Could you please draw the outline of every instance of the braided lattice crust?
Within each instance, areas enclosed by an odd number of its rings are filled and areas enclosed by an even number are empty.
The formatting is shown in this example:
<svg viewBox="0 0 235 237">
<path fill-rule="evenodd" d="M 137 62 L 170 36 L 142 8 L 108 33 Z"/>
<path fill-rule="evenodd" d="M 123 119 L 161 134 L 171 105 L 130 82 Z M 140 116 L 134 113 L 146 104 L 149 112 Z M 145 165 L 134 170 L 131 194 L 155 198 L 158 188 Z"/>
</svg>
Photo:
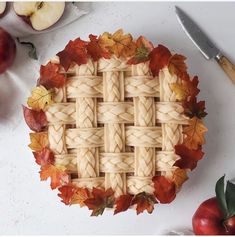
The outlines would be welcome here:
<svg viewBox="0 0 235 237">
<path fill-rule="evenodd" d="M 188 120 L 185 116 L 182 104 L 176 101 L 176 97 L 169 84 L 179 81 L 178 77 L 170 74 L 167 68 L 162 69 L 158 77 L 153 78 L 149 68 L 148 62 L 140 63 L 136 65 L 128 65 L 124 59 L 113 56 L 109 59 L 100 58 L 96 63 L 90 58 L 87 64 L 71 67 L 67 72 L 61 71 L 67 78 L 67 82 L 63 88 L 59 89 L 53 99 L 55 103 L 46 108 L 46 116 L 49 124 L 48 133 L 50 147 L 56 155 L 55 163 L 66 167 L 71 176 L 71 181 L 79 187 L 101 187 L 107 189 L 111 187 L 115 192 L 116 197 L 126 193 L 135 194 L 142 192 L 153 193 L 152 177 L 158 173 L 165 175 L 171 173 L 174 169 L 173 165 L 179 157 L 174 152 L 174 146 L 182 142 L 183 138 L 182 127 L 187 124 Z M 55 57 L 50 62 L 59 63 L 59 58 Z"/>
</svg>

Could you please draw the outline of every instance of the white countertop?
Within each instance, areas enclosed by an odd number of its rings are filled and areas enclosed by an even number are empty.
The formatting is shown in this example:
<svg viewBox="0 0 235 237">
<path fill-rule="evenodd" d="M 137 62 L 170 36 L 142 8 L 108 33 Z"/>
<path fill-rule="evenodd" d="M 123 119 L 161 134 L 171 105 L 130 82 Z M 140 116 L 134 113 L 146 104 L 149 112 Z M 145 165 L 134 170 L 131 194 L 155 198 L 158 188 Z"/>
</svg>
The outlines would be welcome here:
<svg viewBox="0 0 235 237">
<path fill-rule="evenodd" d="M 38 173 L 39 168 L 36 164 L 30 150 L 27 146 L 29 142 L 28 129 L 23 120 L 21 108 L 21 104 L 25 103 L 31 89 L 35 84 L 38 76 L 37 72 L 39 67 L 36 62 L 28 58 L 26 49 L 19 46 L 16 60 L 11 70 L 0 78 L 0 217 L 0 234 L 163 234 L 173 230 L 190 229 L 192 216 L 199 204 L 204 200 L 214 195 L 214 185 L 217 179 L 225 173 L 229 179 L 235 178 L 235 88 L 214 61 L 206 61 L 183 32 L 174 14 L 174 3 L 118 3 L 98 3 L 92 4 L 92 12 L 67 27 L 55 32 L 28 38 L 34 42 L 43 58 L 52 56 L 62 49 L 69 40 L 79 36 L 85 40 L 90 33 L 99 34 L 105 31 L 114 31 L 120 27 L 136 36 L 142 34 L 156 44 L 161 43 L 188 57 L 187 63 L 191 74 L 196 74 L 200 77 L 201 99 L 205 99 L 208 114 L 206 121 L 209 131 L 206 137 L 208 142 L 204 148 L 206 154 L 204 160 L 200 161 L 197 168 L 190 174 L 190 178 L 185 184 L 174 202 L 169 205 L 156 205 L 153 215 L 145 214 L 137 216 L 133 210 L 114 216 L 109 212 L 105 212 L 102 217 L 94 218 L 89 217 L 90 212 L 85 208 L 81 209 L 77 206 L 68 207 L 60 202 L 56 191 L 51 191 L 48 182 L 40 182 Z M 235 3 L 181 3 L 177 4 L 189 14 L 203 27 L 222 50 L 235 62 L 235 32 L 234 28 L 235 16 Z M 51 42 L 49 47 L 42 49 L 46 42 Z"/>
</svg>

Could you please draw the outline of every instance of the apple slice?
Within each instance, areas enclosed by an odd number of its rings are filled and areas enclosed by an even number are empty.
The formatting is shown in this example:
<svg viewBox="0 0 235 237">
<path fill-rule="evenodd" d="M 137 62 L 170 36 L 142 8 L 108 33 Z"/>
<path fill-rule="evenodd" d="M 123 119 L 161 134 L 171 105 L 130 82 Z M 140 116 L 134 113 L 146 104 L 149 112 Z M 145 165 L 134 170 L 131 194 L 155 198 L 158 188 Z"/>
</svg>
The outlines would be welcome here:
<svg viewBox="0 0 235 237">
<path fill-rule="evenodd" d="M 0 18 L 3 17 L 4 14 L 6 10 L 7 6 L 6 2 L 0 2 Z"/>
<path fill-rule="evenodd" d="M 13 6 L 16 13 L 18 15 L 24 19 L 28 24 L 32 26 L 32 28 L 38 31 L 44 30 L 50 27 L 56 23 L 61 17 L 63 14 L 65 7 L 65 2 L 14 2 Z"/>
</svg>

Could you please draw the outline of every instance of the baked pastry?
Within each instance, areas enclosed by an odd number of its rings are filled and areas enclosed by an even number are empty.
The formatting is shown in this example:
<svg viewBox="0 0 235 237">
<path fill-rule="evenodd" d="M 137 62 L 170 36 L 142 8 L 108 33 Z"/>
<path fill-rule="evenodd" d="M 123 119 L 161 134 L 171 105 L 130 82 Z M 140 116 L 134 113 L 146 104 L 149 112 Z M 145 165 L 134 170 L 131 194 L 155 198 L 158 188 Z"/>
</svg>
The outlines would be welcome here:
<svg viewBox="0 0 235 237">
<path fill-rule="evenodd" d="M 106 32 L 99 36 L 89 35 L 89 41 L 84 41 L 79 38 L 69 42 L 64 50 L 60 52 L 44 66 L 41 66 L 37 87 L 33 89 L 27 103 L 30 108 L 24 107 L 24 114 L 26 122 L 34 133 L 30 133 L 31 142 L 30 147 L 33 151 L 36 161 L 41 167 L 40 176 L 43 181 L 51 177 L 51 189 L 58 188 L 62 202 L 68 205 L 79 204 L 92 210 L 92 215 L 102 214 L 105 208 L 114 208 L 114 214 L 124 211 L 133 206 L 137 209 L 137 215 L 145 210 L 152 214 L 155 203 L 170 203 L 174 199 L 182 184 L 187 178 L 187 172 L 194 169 L 203 155 L 201 146 L 205 143 L 204 134 L 207 130 L 202 121 L 206 114 L 204 101 L 197 102 L 196 97 L 199 92 L 197 76 L 191 79 L 187 72 L 184 55 L 173 54 L 163 45 L 155 46 L 141 35 L 136 41 L 130 34 L 124 34 L 121 29 L 112 34 Z"/>
</svg>

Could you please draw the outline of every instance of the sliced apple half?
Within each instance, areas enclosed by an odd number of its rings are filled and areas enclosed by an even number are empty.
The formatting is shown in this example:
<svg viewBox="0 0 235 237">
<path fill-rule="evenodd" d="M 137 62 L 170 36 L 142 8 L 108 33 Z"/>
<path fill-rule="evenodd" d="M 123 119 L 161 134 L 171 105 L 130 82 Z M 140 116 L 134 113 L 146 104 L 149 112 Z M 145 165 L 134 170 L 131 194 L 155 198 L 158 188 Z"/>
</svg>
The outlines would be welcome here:
<svg viewBox="0 0 235 237">
<path fill-rule="evenodd" d="M 5 12 L 7 7 L 7 3 L 5 2 L 0 2 L 0 18 L 3 17 L 3 16 Z"/>
<path fill-rule="evenodd" d="M 32 28 L 38 31 L 44 30 L 52 26 L 53 25 L 60 19 L 64 12 L 65 6 L 65 2 L 14 2 L 13 6 L 15 11 L 17 15 L 23 18 L 26 22 L 32 26 Z"/>
</svg>

